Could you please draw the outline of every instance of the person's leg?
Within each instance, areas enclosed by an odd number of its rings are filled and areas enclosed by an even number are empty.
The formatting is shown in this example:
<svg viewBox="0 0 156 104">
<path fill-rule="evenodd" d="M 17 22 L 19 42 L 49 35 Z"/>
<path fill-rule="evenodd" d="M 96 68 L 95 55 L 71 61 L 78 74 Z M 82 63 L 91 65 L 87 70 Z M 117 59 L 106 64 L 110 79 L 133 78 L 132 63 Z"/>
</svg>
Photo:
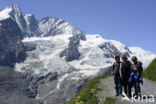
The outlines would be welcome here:
<svg viewBox="0 0 156 104">
<path fill-rule="evenodd" d="M 119 91 L 118 84 L 118 79 L 116 75 L 114 75 L 114 79 L 115 91 L 116 95 L 118 95 L 118 89 Z"/>
<path fill-rule="evenodd" d="M 124 91 L 126 95 L 128 94 L 127 91 L 127 84 L 125 84 L 124 87 Z"/>
<path fill-rule="evenodd" d="M 121 82 L 120 81 L 121 87 L 121 95 L 123 91 L 124 93 L 124 84 L 122 79 L 120 80 Z"/>
<path fill-rule="evenodd" d="M 122 81 L 120 77 L 120 74 L 118 77 L 118 83 L 119 91 L 119 95 L 122 95 Z"/>
<path fill-rule="evenodd" d="M 124 91 L 127 96 L 127 83 L 125 79 L 123 82 L 124 90 Z"/>
<path fill-rule="evenodd" d="M 131 87 L 129 81 L 129 76 L 127 75 L 125 79 L 126 87 L 126 89 L 127 93 L 126 93 L 128 97 L 131 97 Z"/>
<path fill-rule="evenodd" d="M 135 96 L 138 97 L 138 92 L 137 85 L 137 81 L 134 81 L 134 86 L 135 92 Z"/>
<path fill-rule="evenodd" d="M 141 99 L 141 91 L 140 87 L 140 83 L 139 80 L 136 84 L 136 86 L 138 97 L 139 95 Z"/>
<path fill-rule="evenodd" d="M 133 86 L 133 82 L 129 83 L 128 84 L 128 96 L 130 99 L 132 95 L 131 94 L 131 90 Z"/>
</svg>

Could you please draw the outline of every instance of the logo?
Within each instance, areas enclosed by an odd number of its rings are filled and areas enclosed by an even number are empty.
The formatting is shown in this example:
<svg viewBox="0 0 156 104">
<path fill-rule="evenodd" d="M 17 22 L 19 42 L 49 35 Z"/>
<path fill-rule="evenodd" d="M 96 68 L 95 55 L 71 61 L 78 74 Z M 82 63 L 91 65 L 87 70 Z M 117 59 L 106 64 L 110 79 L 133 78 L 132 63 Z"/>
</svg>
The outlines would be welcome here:
<svg viewBox="0 0 156 104">
<path fill-rule="evenodd" d="M 138 94 L 138 98 L 136 95 L 131 97 L 130 99 L 125 93 L 124 96 L 121 100 L 121 102 L 125 101 L 134 102 L 151 102 L 149 103 L 155 102 L 155 100 L 154 97 L 155 99 L 154 95 L 144 95 Z M 133 96 L 133 91 L 132 94 Z"/>
<path fill-rule="evenodd" d="M 125 100 L 130 102 L 131 101 L 128 96 L 124 93 L 124 97 L 121 99 L 121 103 L 122 102 Z"/>
</svg>

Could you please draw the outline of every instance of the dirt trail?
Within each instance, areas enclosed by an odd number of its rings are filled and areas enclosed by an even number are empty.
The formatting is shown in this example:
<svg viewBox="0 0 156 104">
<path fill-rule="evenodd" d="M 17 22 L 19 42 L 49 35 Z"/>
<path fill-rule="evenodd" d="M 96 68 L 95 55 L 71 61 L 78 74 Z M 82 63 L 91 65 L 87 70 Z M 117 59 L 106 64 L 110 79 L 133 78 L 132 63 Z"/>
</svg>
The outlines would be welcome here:
<svg viewBox="0 0 156 104">
<path fill-rule="evenodd" d="M 144 83 L 142 87 L 142 84 L 141 86 L 142 95 L 147 95 L 148 98 L 146 99 L 144 98 L 143 102 L 139 102 L 138 100 L 133 100 L 133 103 L 131 98 L 130 100 L 132 101 L 123 100 L 122 101 L 123 97 L 115 97 L 114 82 L 113 77 L 107 77 L 109 78 L 102 79 L 98 86 L 98 87 L 102 89 L 102 91 L 98 91 L 96 95 L 97 96 L 99 100 L 99 104 L 103 104 L 104 101 L 107 97 L 111 97 L 116 99 L 116 103 L 114 104 L 156 104 L 156 83 L 149 81 L 144 79 Z M 154 102 L 150 102 L 152 101 L 154 100 Z M 151 96 L 152 94 L 153 96 Z M 154 96 L 154 98 L 152 97 Z M 147 99 L 147 103 L 146 101 Z"/>
</svg>

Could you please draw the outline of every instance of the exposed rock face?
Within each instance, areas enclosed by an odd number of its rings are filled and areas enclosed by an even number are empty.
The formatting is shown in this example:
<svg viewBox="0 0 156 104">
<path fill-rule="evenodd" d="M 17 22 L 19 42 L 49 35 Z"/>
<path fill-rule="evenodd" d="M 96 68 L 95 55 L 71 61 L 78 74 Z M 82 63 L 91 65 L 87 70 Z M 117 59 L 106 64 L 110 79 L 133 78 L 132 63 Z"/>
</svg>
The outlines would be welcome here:
<svg viewBox="0 0 156 104">
<path fill-rule="evenodd" d="M 6 8 L 11 8 L 12 10 L 9 14 L 13 20 L 15 20 L 21 30 L 24 37 L 25 37 L 40 36 L 41 32 L 39 28 L 38 27 L 38 22 L 35 18 L 34 15 L 28 14 L 24 15 L 26 14 L 23 14 L 19 7 L 15 4 L 13 5 L 11 5 Z"/>
<path fill-rule="evenodd" d="M 38 27 L 38 22 L 33 15 L 27 15 L 23 14 L 17 5 L 15 4 L 16 5 L 11 5 L 7 7 L 1 11 L 0 12 L 1 14 L 5 15 L 3 16 L 8 15 L 8 17 L 0 20 L 0 65 L 12 66 L 17 62 L 22 62 L 26 57 L 26 52 L 27 50 L 31 50 L 30 48 L 32 47 L 28 46 L 30 47 L 25 47 L 21 41 L 24 37 L 26 37 L 39 36 L 41 32 L 39 28 Z"/>
<path fill-rule="evenodd" d="M 107 51 L 107 53 L 104 53 L 105 57 L 114 58 L 114 55 L 120 55 L 125 54 L 128 58 L 130 56 L 131 52 L 127 47 L 125 47 L 125 51 L 126 49 L 127 51 L 123 53 L 119 52 L 121 51 L 117 49 L 113 44 L 109 42 L 105 42 L 105 43 L 99 45 L 99 49 L 100 48 L 105 51 Z"/>
<path fill-rule="evenodd" d="M 21 41 L 22 37 L 23 39 L 22 33 L 16 22 L 10 18 L 0 21 L 0 49 L 0 65 L 12 66 L 14 63 L 20 61 L 18 60 L 23 60 L 25 57 L 26 56 L 24 47 Z"/>
<path fill-rule="evenodd" d="M 27 24 L 24 18 L 24 15 L 17 5 L 15 4 L 16 5 L 11 5 L 5 8 L 10 8 L 11 10 L 9 13 L 10 17 L 15 21 L 16 21 L 16 22 L 21 30 L 22 34 L 24 34 L 25 36 L 26 32 L 25 29 L 27 28 Z"/>
<path fill-rule="evenodd" d="M 73 36 L 69 38 L 70 42 L 69 40 L 68 48 L 63 51 L 60 56 L 62 57 L 65 56 L 65 59 L 67 62 L 79 59 L 79 58 L 81 55 L 78 49 L 80 42 L 80 40 L 85 41 L 86 39 L 85 33 L 82 31 L 76 28 L 75 27 L 72 31 Z"/>
<path fill-rule="evenodd" d="M 30 14 L 26 14 L 24 17 L 26 21 L 27 25 L 27 26 L 26 30 L 27 34 L 25 37 L 39 36 L 41 35 L 41 31 L 38 25 L 38 21 L 35 19 L 34 15 Z"/>
<path fill-rule="evenodd" d="M 1 91 L 0 96 L 0 104 L 43 104 L 43 102 L 39 100 L 33 99 L 32 96 L 33 94 L 34 96 L 34 92 L 38 92 L 32 88 L 36 86 L 35 85 L 27 80 L 26 77 L 26 75 L 22 73 L 15 72 L 12 68 L 8 67 L 0 66 L 0 93 Z"/>
<path fill-rule="evenodd" d="M 85 33 L 81 30 L 77 28 L 73 28 L 72 33 L 74 37 L 75 38 L 79 38 L 77 39 L 85 41 L 86 39 L 86 33 Z"/>
<path fill-rule="evenodd" d="M 79 49 L 78 51 L 79 42 L 80 42 L 79 38 L 75 35 L 75 36 L 69 38 L 70 40 L 69 45 L 68 43 L 68 48 L 63 51 L 61 55 L 62 56 L 60 57 L 65 56 L 66 61 L 68 62 L 79 58 L 80 56 Z"/>
</svg>

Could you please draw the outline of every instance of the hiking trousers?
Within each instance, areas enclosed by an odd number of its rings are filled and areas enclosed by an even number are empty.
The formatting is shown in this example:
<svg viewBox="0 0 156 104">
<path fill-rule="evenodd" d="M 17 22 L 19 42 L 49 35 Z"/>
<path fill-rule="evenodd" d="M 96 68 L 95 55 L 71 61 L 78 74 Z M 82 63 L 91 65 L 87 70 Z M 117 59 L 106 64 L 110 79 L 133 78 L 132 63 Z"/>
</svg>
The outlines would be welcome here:
<svg viewBox="0 0 156 104">
<path fill-rule="evenodd" d="M 121 79 L 119 74 L 115 74 L 114 77 L 114 82 L 116 95 L 118 95 L 122 94 L 122 88 Z"/>
<path fill-rule="evenodd" d="M 126 76 L 124 77 L 123 77 L 122 81 L 122 85 L 124 88 L 124 90 L 125 94 L 129 96 L 129 93 L 127 92 L 130 92 L 130 86 L 128 82 L 129 78 L 130 77 Z"/>
<path fill-rule="evenodd" d="M 130 85 L 129 93 L 131 97 L 131 91 L 134 86 L 134 88 L 136 97 L 141 96 L 140 84 L 139 80 L 135 80 L 133 79 L 131 84 Z"/>
</svg>

